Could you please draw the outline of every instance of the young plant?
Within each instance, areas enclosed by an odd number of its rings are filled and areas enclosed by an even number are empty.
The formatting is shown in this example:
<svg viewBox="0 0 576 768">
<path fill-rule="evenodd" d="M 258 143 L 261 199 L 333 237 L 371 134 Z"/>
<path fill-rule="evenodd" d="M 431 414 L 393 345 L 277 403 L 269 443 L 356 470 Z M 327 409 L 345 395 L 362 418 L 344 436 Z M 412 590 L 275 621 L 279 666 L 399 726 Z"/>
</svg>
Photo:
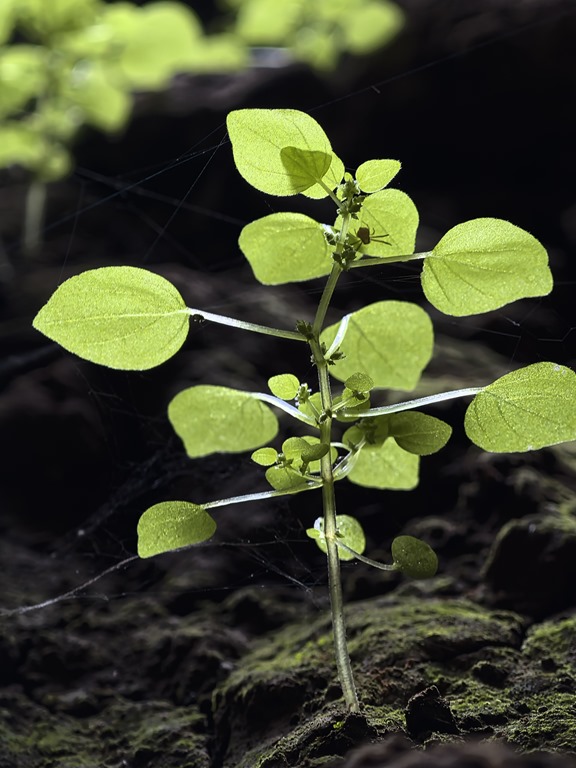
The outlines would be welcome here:
<svg viewBox="0 0 576 768">
<path fill-rule="evenodd" d="M 203 384 L 182 391 L 169 403 L 168 416 L 190 457 L 252 451 L 252 459 L 263 468 L 269 490 L 203 503 L 181 500 L 156 504 L 144 512 L 138 524 L 138 553 L 145 558 L 211 538 L 217 526 L 209 511 L 220 506 L 318 490 L 322 498 L 322 514 L 307 533 L 326 554 L 337 667 L 347 708 L 360 708 L 346 643 L 339 561 L 357 559 L 381 569 L 399 569 L 415 579 L 434 575 L 437 557 L 426 543 L 401 535 L 392 543 L 392 565 L 381 564 L 364 556 L 365 537 L 359 520 L 336 512 L 335 484 L 345 479 L 364 487 L 412 490 L 418 483 L 419 458 L 440 450 L 451 436 L 451 426 L 419 409 L 453 398 L 472 397 L 465 416 L 465 431 L 474 444 L 493 452 L 521 452 L 576 439 L 576 374 L 568 368 L 545 361 L 510 372 L 492 383 L 391 404 L 379 404 L 381 389 L 413 390 L 433 352 L 433 329 L 426 311 L 406 301 L 380 301 L 360 308 L 326 327 L 326 313 L 341 274 L 350 270 L 416 260 L 423 262 L 421 282 L 427 300 L 440 311 L 456 317 L 493 310 L 519 298 L 546 295 L 553 288 L 546 251 L 533 236 L 504 220 L 480 218 L 454 226 L 430 252 L 414 253 L 418 212 L 406 193 L 388 186 L 401 167 L 397 160 L 379 159 L 364 161 L 353 175 L 346 172 L 322 128 L 310 116 L 295 110 L 250 110 L 232 111 L 227 121 L 236 167 L 247 182 L 266 194 L 331 199 L 335 206 L 335 220 L 325 225 L 302 213 L 275 213 L 248 224 L 241 232 L 239 244 L 259 282 L 268 285 L 327 278 L 314 317 L 297 319 L 293 331 L 268 327 L 188 307 L 174 286 L 154 273 L 134 267 L 113 267 L 92 270 L 66 280 L 35 317 L 34 328 L 87 360 L 114 368 L 142 370 L 159 365 L 177 352 L 187 336 L 190 317 L 289 340 L 302 346 L 304 368 L 311 352 L 319 383 L 303 382 L 292 372 L 271 377 L 268 392 L 250 392 Z M 299 435 L 286 438 L 280 448 L 269 445 L 278 433 L 277 410 L 299 422 Z"/>
</svg>

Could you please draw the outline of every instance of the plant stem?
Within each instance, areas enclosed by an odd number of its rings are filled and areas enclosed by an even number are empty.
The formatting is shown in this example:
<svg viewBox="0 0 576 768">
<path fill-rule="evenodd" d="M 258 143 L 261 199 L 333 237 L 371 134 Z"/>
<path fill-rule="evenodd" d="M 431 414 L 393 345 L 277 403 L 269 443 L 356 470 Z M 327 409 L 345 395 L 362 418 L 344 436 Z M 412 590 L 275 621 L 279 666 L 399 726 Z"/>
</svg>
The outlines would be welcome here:
<svg viewBox="0 0 576 768">
<path fill-rule="evenodd" d="M 328 308 L 338 280 L 343 270 L 335 259 L 332 269 L 325 286 L 317 310 L 313 324 L 313 332 L 316 338 L 318 338 L 323 325 Z M 350 221 L 350 214 L 344 214 L 340 233 L 337 245 L 335 249 L 335 255 L 341 255 L 348 232 Z M 324 360 L 323 354 L 321 359 Z"/>
<path fill-rule="evenodd" d="M 398 567 L 393 564 L 389 564 L 381 563 L 370 558 L 366 557 L 352 549 L 342 542 L 338 542 L 338 546 L 342 548 L 353 555 L 357 559 L 373 567 L 381 570 L 390 571 L 397 571 Z"/>
<path fill-rule="evenodd" d="M 359 703 L 353 676 L 346 638 L 346 629 L 344 616 L 339 553 L 336 535 L 336 507 L 332 461 L 329 451 L 321 458 L 321 468 L 324 523 L 324 533 L 326 544 L 331 611 L 337 670 L 344 697 L 348 710 L 352 712 L 359 712 Z M 332 399 L 328 369 L 328 363 L 320 345 L 319 337 L 329 304 L 342 270 L 340 266 L 335 262 L 324 289 L 313 324 L 313 336 L 309 341 L 317 371 L 323 411 L 319 423 L 321 444 L 331 445 L 332 412 Z M 341 252 L 349 224 L 349 216 L 344 216 L 343 224 L 336 252 Z"/>
<path fill-rule="evenodd" d="M 431 255 L 431 252 L 423 252 L 406 255 L 400 255 L 385 257 L 377 257 L 365 256 L 360 259 L 349 264 L 348 269 L 362 268 L 374 266 L 379 266 L 387 264 L 408 262 L 409 261 L 422 260 Z"/>
<path fill-rule="evenodd" d="M 43 226 L 47 189 L 44 182 L 34 179 L 31 182 L 28 188 L 25 205 L 25 215 L 23 239 L 23 251 L 26 257 L 33 257 L 38 254 L 42 240 L 41 234 Z"/>
<path fill-rule="evenodd" d="M 250 392 L 249 395 L 258 400 L 269 403 L 274 406 L 282 410 L 290 415 L 295 419 L 301 421 L 310 426 L 316 427 L 317 423 L 315 419 L 305 414 L 289 403 L 271 394 L 265 393 Z"/>
<path fill-rule="evenodd" d="M 340 561 L 336 536 L 336 505 L 334 489 L 334 480 L 330 453 L 328 452 L 321 460 L 322 491 L 324 518 L 324 534 L 326 542 L 330 600 L 337 670 L 346 704 L 350 712 L 360 711 L 346 640 L 346 630 L 344 618 L 340 568 Z M 318 369 L 319 383 L 325 417 L 320 424 L 320 439 L 322 443 L 330 444 L 332 419 L 330 412 L 332 400 L 329 381 L 328 366 L 317 340 L 311 340 L 311 346 Z"/>
<path fill-rule="evenodd" d="M 310 490 L 314 490 L 319 487 L 319 483 L 314 483 L 310 482 L 308 485 L 299 487 L 297 489 L 277 491 L 279 490 L 273 490 L 231 497 L 203 503 L 200 505 L 205 509 L 215 508 L 235 504 L 288 495 L 292 495 Z"/>
<path fill-rule="evenodd" d="M 440 393 L 389 405 L 377 407 L 361 412 L 350 414 L 359 419 L 411 410 L 422 406 L 431 405 L 439 402 L 457 398 L 475 395 L 483 391 L 485 386 L 467 388 Z M 342 412 L 346 415 L 346 408 L 342 408 Z"/>
<path fill-rule="evenodd" d="M 328 308 L 338 280 L 343 269 L 338 264 L 334 263 L 332 269 L 325 286 L 316 314 L 313 324 L 313 332 L 317 338 L 319 335 L 323 325 Z"/>
<path fill-rule="evenodd" d="M 203 310 L 188 307 L 187 311 L 190 315 L 192 319 L 197 319 L 203 321 L 209 321 L 253 332 L 280 338 L 285 338 L 297 341 L 307 341 L 298 331 L 291 331 L 274 328 L 213 313 Z"/>
</svg>

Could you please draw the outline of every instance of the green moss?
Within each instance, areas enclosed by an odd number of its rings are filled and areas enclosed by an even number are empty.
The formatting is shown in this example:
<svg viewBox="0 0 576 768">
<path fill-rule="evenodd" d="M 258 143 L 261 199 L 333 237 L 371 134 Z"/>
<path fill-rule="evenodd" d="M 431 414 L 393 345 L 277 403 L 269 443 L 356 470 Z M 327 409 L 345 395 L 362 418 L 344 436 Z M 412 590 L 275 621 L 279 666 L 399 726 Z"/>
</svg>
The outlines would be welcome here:
<svg viewBox="0 0 576 768">
<path fill-rule="evenodd" d="M 204 718 L 192 707 L 183 708 L 175 707 L 167 702 L 113 702 L 96 715 L 79 718 L 59 712 L 51 712 L 28 701 L 20 695 L 5 694 L 3 699 L 4 711 L 0 710 L 0 739 L 3 757 L 15 765 L 24 765 L 28 768 L 101 768 L 113 759 L 115 765 L 119 755 L 130 763 L 147 758 L 150 764 L 163 768 L 209 768 L 210 762 L 206 745 L 207 738 Z M 13 722 L 16 712 L 18 722 L 25 724 L 25 730 L 15 730 Z"/>
<path fill-rule="evenodd" d="M 506 738 L 516 746 L 524 751 L 536 751 L 544 748 L 567 753 L 576 754 L 576 719 L 574 715 L 576 708 L 576 695 L 572 693 L 558 693 L 551 695 L 546 693 L 528 698 L 525 704 L 530 711 L 506 729 Z"/>
<path fill-rule="evenodd" d="M 529 658 L 537 660 L 551 659 L 557 664 L 571 663 L 576 666 L 576 617 L 544 622 L 534 627 L 528 632 L 523 648 L 525 655 Z"/>
</svg>

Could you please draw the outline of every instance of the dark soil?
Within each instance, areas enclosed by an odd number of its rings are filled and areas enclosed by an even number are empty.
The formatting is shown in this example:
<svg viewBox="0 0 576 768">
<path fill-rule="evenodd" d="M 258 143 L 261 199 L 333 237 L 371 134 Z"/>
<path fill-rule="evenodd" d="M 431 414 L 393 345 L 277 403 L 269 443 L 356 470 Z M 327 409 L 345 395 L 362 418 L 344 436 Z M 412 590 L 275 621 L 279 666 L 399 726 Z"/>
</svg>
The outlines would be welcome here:
<svg viewBox="0 0 576 768">
<path fill-rule="evenodd" d="M 288 370 L 313 380 L 310 362 L 293 354 L 292 344 L 225 329 L 194 326 L 182 352 L 158 370 L 132 374 L 99 368 L 67 355 L 31 329 L 31 319 L 62 279 L 89 267 L 117 264 L 144 265 L 174 280 L 190 305 L 283 327 L 312 316 L 320 284 L 266 288 L 256 285 L 235 244 L 242 225 L 253 218 L 305 203 L 266 198 L 239 181 L 223 136 L 226 111 L 244 106 L 291 107 L 312 111 L 351 170 L 369 157 L 397 157 L 404 162 L 398 185 L 416 201 L 422 221 L 418 250 L 425 250 L 457 222 L 484 215 L 508 219 L 534 233 L 548 247 L 556 283 L 554 294 L 485 315 L 453 320 L 431 312 L 436 332 L 436 355 L 414 395 L 481 384 L 525 363 L 550 360 L 574 367 L 573 255 L 576 238 L 575 152 L 576 12 L 572 2 L 493 0 L 451 2 L 403 0 L 411 22 L 391 48 L 365 61 L 345 61 L 337 72 L 322 79 L 301 67 L 179 82 L 165 97 L 141 98 L 131 127 L 115 141 L 86 133 L 77 146 L 78 172 L 50 192 L 45 246 L 37 261 L 25 263 L 18 251 L 24 182 L 13 176 L 0 192 L 0 227 L 11 268 L 4 268 L 0 334 L 0 531 L 0 768 L 535 768 L 576 766 L 576 443 L 527 454 L 489 455 L 470 445 L 461 428 L 466 403 L 451 400 L 433 411 L 454 426 L 454 437 L 443 451 L 422 461 L 420 486 L 411 493 L 376 492 L 341 483 L 338 510 L 358 516 L 366 530 L 369 556 L 389 562 L 390 541 L 400 533 L 421 536 L 435 548 L 441 564 L 436 578 L 416 583 L 355 563 L 343 564 L 350 650 L 362 704 L 360 715 L 346 715 L 337 681 L 330 633 L 324 556 L 304 534 L 320 512 L 315 493 L 216 510 L 219 528 L 212 542 L 143 562 L 134 557 L 137 518 L 151 503 L 172 498 L 206 501 L 264 488 L 256 467 L 245 455 L 188 461 L 165 416 L 173 394 L 196 381 L 263 390 L 270 375 Z M 380 298 L 424 302 L 416 270 L 397 267 L 368 279 L 345 279 L 334 303 L 334 315 Z M 306 208 L 321 219 L 327 208 Z"/>
</svg>

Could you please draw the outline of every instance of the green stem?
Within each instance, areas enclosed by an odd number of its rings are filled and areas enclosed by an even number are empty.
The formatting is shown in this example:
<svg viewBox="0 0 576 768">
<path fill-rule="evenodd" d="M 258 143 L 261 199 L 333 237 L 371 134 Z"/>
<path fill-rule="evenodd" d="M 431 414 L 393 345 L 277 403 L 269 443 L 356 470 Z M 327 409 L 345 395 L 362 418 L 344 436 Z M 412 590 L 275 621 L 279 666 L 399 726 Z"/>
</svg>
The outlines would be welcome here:
<svg viewBox="0 0 576 768">
<path fill-rule="evenodd" d="M 326 543 L 329 587 L 333 632 L 337 670 L 344 697 L 348 710 L 352 712 L 359 712 L 359 704 L 346 639 L 346 629 L 344 616 L 339 553 L 336 532 L 336 506 L 332 460 L 329 450 L 322 458 L 320 466 L 321 470 L 324 520 L 324 534 Z M 326 284 L 317 310 L 312 329 L 314 334 L 309 341 L 317 371 L 323 412 L 319 421 L 321 443 L 331 445 L 332 414 L 332 399 L 327 361 L 322 349 L 319 338 L 330 301 L 342 270 L 340 266 L 335 262 Z M 341 253 L 350 223 L 350 215 L 344 215 L 342 228 L 336 253 Z"/>
<path fill-rule="evenodd" d="M 430 405 L 447 400 L 475 395 L 483 391 L 486 388 L 481 386 L 467 388 L 440 393 L 419 398 L 390 405 L 377 407 L 361 412 L 355 412 L 348 414 L 345 408 L 342 411 L 344 415 L 351 415 L 359 419 L 411 410 L 420 407 Z"/>
<path fill-rule="evenodd" d="M 236 504 L 289 495 L 293 495 L 310 490 L 316 489 L 320 487 L 320 482 L 310 482 L 305 486 L 299 486 L 298 488 L 290 490 L 272 490 L 237 496 L 206 502 L 200 505 L 204 509 L 216 508 L 233 504 Z"/>
<path fill-rule="evenodd" d="M 324 518 L 324 533 L 326 542 L 329 585 L 333 632 L 337 669 L 345 701 L 349 711 L 354 712 L 359 711 L 359 703 L 356 691 L 346 639 L 346 629 L 344 617 L 340 567 L 340 560 L 336 535 L 336 505 L 331 457 L 329 451 L 321 460 L 322 491 Z M 332 400 L 329 381 L 328 366 L 317 340 L 311 340 L 310 344 L 318 370 L 319 384 L 325 418 L 320 423 L 320 442 L 330 445 L 331 440 L 331 428 L 332 424 L 331 409 Z"/>
<path fill-rule="evenodd" d="M 290 415 L 294 418 L 310 426 L 317 428 L 317 423 L 315 419 L 307 415 L 289 403 L 271 394 L 263 393 L 249 392 L 248 394 L 258 400 L 269 403 L 274 406 L 282 410 Z"/>
<path fill-rule="evenodd" d="M 47 189 L 45 183 L 36 179 L 31 182 L 27 192 L 25 206 L 25 215 L 23 239 L 23 251 L 26 257 L 33 257 L 38 254 L 42 241 L 41 235 L 43 227 L 46 198 Z"/>
<path fill-rule="evenodd" d="M 320 301 L 317 310 L 313 324 L 312 330 L 316 338 L 318 338 L 324 322 L 328 308 L 339 278 L 343 270 L 335 260 L 332 269 L 327 281 Z M 335 249 L 335 254 L 340 255 L 343 251 L 345 241 L 347 236 L 351 218 L 350 214 L 344 214 L 340 233 L 338 243 Z"/>
<path fill-rule="evenodd" d="M 296 331 L 291 331 L 274 328 L 262 325 L 240 320 L 226 316 L 192 308 L 187 308 L 187 312 L 190 314 L 192 319 L 196 319 L 202 321 L 209 321 L 253 332 L 271 336 L 299 341 L 306 341 L 305 337 Z"/>
<path fill-rule="evenodd" d="M 378 266 L 395 263 L 402 263 L 417 260 L 422 260 L 431 255 L 431 252 L 424 252 L 407 255 L 400 255 L 385 257 L 377 257 L 365 256 L 349 264 L 348 268 L 350 269 L 363 268 L 373 266 Z"/>
<path fill-rule="evenodd" d="M 312 329 L 315 336 L 318 337 L 322 328 L 328 308 L 338 280 L 343 269 L 338 264 L 334 263 L 326 284 L 319 304 L 317 310 Z"/>
<path fill-rule="evenodd" d="M 398 567 L 394 564 L 389 564 L 381 563 L 370 558 L 366 557 L 352 549 L 342 542 L 338 542 L 338 546 L 342 548 L 353 555 L 358 560 L 378 569 L 388 571 L 397 571 Z"/>
</svg>

